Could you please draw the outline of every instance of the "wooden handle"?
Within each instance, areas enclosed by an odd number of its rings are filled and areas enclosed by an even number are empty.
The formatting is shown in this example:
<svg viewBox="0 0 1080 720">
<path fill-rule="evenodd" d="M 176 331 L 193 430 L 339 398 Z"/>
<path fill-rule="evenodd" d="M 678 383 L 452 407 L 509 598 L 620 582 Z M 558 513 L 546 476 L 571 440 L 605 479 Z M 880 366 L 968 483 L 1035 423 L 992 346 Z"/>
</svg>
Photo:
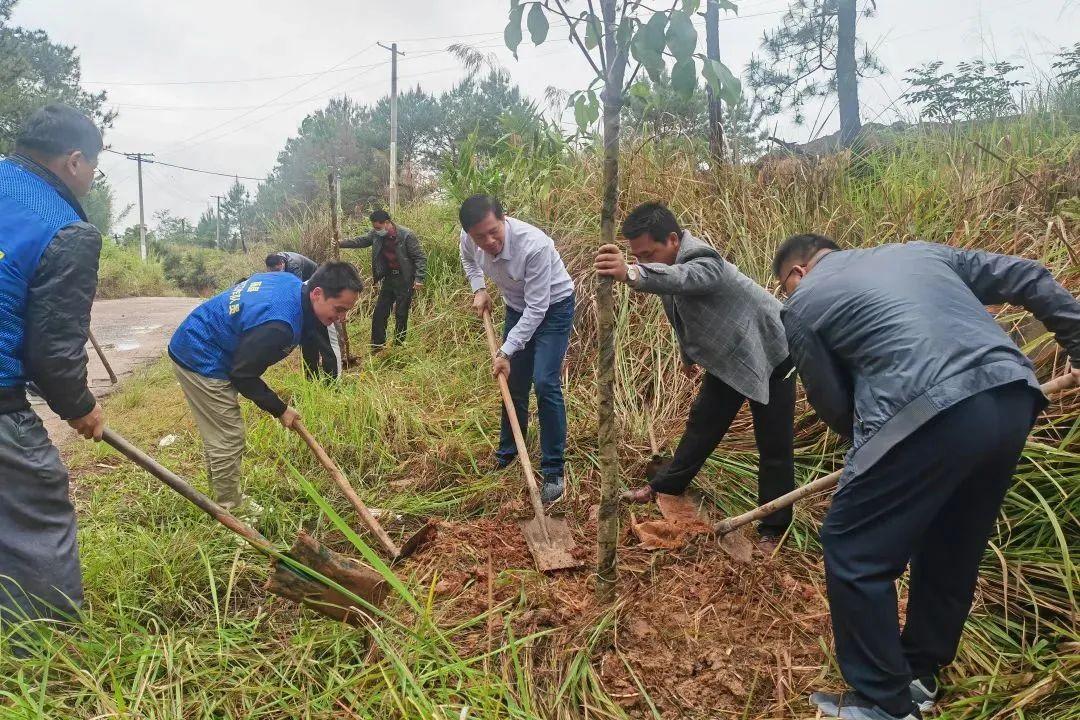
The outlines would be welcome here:
<svg viewBox="0 0 1080 720">
<path fill-rule="evenodd" d="M 500 374 L 497 378 L 506 411 L 515 441 L 518 453 L 518 457 L 530 496 L 530 500 L 536 516 L 542 527 L 546 541 L 550 542 L 546 520 L 542 502 L 524 438 L 522 433 L 508 385 L 506 377 Z M 486 338 L 493 361 L 499 347 L 489 311 L 485 310 L 483 316 Z"/>
<path fill-rule="evenodd" d="M 100 359 L 109 376 L 111 384 L 115 385 L 118 383 L 118 379 L 103 351 L 92 332 L 88 330 L 88 338 Z"/>
<path fill-rule="evenodd" d="M 842 470 L 838 470 L 750 511 L 721 521 L 713 526 L 717 534 L 723 535 L 756 520 L 761 519 L 779 510 L 790 506 L 803 498 L 813 494 L 831 489 L 838 484 Z M 1041 386 L 1042 392 L 1048 396 L 1078 386 L 1077 379 L 1070 372 L 1051 380 Z"/>
<path fill-rule="evenodd" d="M 365 526 L 379 541 L 392 558 L 397 558 L 400 554 L 400 550 L 357 494 L 344 474 L 302 423 L 298 419 L 292 428 L 303 438 L 305 442 L 334 480 L 337 486 L 350 502 Z"/>
<path fill-rule="evenodd" d="M 234 533 L 242 537 L 257 549 L 269 556 L 274 557 L 280 554 L 277 550 L 266 538 L 178 476 L 166 468 L 111 429 L 106 428 L 103 433 L 103 440 L 112 447 L 177 492 L 208 515 Z"/>
</svg>

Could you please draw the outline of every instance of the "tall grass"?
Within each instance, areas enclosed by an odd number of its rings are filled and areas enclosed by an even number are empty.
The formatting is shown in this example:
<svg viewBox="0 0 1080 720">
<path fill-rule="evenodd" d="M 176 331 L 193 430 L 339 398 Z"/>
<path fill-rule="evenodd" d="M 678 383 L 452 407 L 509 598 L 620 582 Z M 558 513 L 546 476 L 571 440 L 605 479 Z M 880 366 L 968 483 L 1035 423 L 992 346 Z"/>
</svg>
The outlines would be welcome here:
<svg viewBox="0 0 1080 720">
<path fill-rule="evenodd" d="M 520 629 L 529 614 L 588 586 L 586 578 L 546 580 L 523 565 L 495 568 L 496 604 L 477 609 L 439 588 L 453 570 L 429 552 L 395 570 L 405 589 L 390 595 L 387 620 L 356 631 L 305 613 L 260 591 L 266 564 L 172 493 L 104 447 L 79 444 L 71 456 L 87 595 L 86 617 L 80 633 L 47 633 L 29 659 L 12 659 L 0 630 L 0 716 L 15 718 L 367 718 L 371 717 L 602 718 L 674 716 L 670 699 L 617 639 L 639 598 L 624 596 L 624 607 L 583 611 L 567 628 Z M 668 200 L 690 230 L 714 243 L 752 277 L 768 284 L 768 261 L 777 243 L 791 231 L 814 229 L 856 246 L 918 237 L 1038 257 L 1075 291 L 1078 273 L 1067 246 L 1077 241 L 1078 219 L 1058 210 L 1075 201 L 1080 133 L 1067 123 L 1032 120 L 978 131 L 980 136 L 929 133 L 865 155 L 810 161 L 783 159 L 706 174 L 676 147 L 629 144 L 620 207 L 656 197 Z M 268 381 L 286 395 L 371 504 L 403 515 L 409 528 L 428 515 L 459 523 L 490 521 L 522 502 L 517 477 L 484 472 L 497 435 L 498 411 L 480 331 L 458 266 L 456 217 L 452 205 L 435 202 L 402 209 L 397 219 L 424 237 L 430 260 L 428 281 L 414 303 L 408 344 L 371 358 L 334 385 L 306 383 L 294 358 L 269 372 Z M 1077 620 L 1080 415 L 1074 395 L 1055 402 L 1031 438 L 985 562 L 977 600 L 949 685 L 943 717 L 1072 719 L 1080 713 L 1075 678 L 1080 660 Z M 534 154 L 512 146 L 490 166 L 475 167 L 463 156 L 447 193 L 451 198 L 477 187 L 500 192 L 512 213 L 550 229 L 579 283 L 579 309 L 565 378 L 569 419 L 569 510 L 574 526 L 585 527 L 597 494 L 591 257 L 598 232 L 600 165 L 593 155 L 569 150 Z M 634 483 L 646 457 L 648 417 L 665 445 L 678 438 L 694 388 L 678 374 L 673 337 L 656 300 L 619 293 L 617 402 L 624 476 Z M 334 511 L 345 507 L 313 457 L 272 419 L 244 404 L 248 431 L 245 488 L 268 508 L 259 529 L 284 547 L 301 526 L 342 552 L 361 556 L 364 543 Z M 198 438 L 168 367 L 159 363 L 107 402 L 109 422 L 183 475 L 205 483 Z M 741 418 L 698 482 L 724 513 L 753 506 L 755 457 L 747 419 Z M 823 498 L 799 507 L 783 570 L 812 585 L 821 584 L 816 528 L 827 502 Z M 800 404 L 798 472 L 807 479 L 837 467 L 843 450 Z M 754 675 L 734 710 L 716 708 L 702 716 L 796 717 L 802 698 L 783 699 Z M 274 231 L 281 247 L 326 253 L 328 230 L 323 214 L 314 209 Z M 654 556 L 623 576 L 642 594 L 680 571 Z M 1023 331 L 1044 379 L 1064 366 L 1046 336 Z M 796 632 L 788 598 L 761 580 L 753 598 Z M 354 350 L 365 348 L 374 297 L 366 293 L 350 326 Z M 626 668 L 639 703 L 631 710 L 606 679 L 612 665 Z M 814 664 L 829 667 L 827 629 L 809 639 Z M 795 691 L 814 681 L 840 682 L 834 671 L 806 669 Z M 1019 334 L 1024 315 L 1009 309 L 998 317 Z M 342 252 L 369 272 L 370 251 Z M 168 433 L 180 436 L 173 445 L 156 447 Z"/>
</svg>

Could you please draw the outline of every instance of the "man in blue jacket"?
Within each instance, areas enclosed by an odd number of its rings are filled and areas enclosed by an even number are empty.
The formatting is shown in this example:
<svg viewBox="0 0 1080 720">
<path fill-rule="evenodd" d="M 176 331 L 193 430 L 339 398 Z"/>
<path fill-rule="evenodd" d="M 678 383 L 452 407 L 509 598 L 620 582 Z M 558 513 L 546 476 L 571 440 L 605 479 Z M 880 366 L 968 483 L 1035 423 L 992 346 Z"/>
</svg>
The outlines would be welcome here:
<svg viewBox="0 0 1080 720">
<path fill-rule="evenodd" d="M 262 508 L 241 493 L 240 483 L 245 431 L 237 395 L 242 394 L 263 410 L 278 419 L 284 427 L 292 429 L 300 417 L 260 377 L 310 336 L 332 323 L 341 321 L 356 303 L 363 284 L 355 268 L 347 262 L 329 262 L 320 267 L 306 283 L 290 273 L 274 272 L 255 274 L 197 307 L 176 330 L 168 346 L 175 372 L 203 440 L 211 493 L 218 503 L 237 514 L 249 517 L 257 516 Z"/>
<path fill-rule="evenodd" d="M 93 183 L 103 138 L 89 118 L 64 105 L 48 105 L 31 115 L 17 139 L 13 154 L 0 162 L 0 620 L 72 617 L 83 602 L 74 510 L 69 498 L 68 474 L 39 417 L 30 409 L 25 387 L 32 381 L 51 408 L 85 438 L 99 440 L 105 425 L 101 410 L 87 385 L 85 347 L 96 284 L 101 235 L 89 222 L 78 198 L 87 195 Z"/>
<path fill-rule="evenodd" d="M 790 237 L 778 250 L 772 267 L 788 298 L 782 317 L 792 355 L 811 405 L 834 431 L 853 440 L 840 483 L 820 532 L 838 664 L 853 693 L 814 693 L 810 699 L 826 716 L 864 720 L 916 718 L 936 700 L 939 670 L 952 661 L 972 602 L 980 561 L 1033 422 L 1046 403 L 1029 360 L 984 308 L 1006 302 L 1027 308 L 1053 333 L 1072 359 L 1073 373 L 1080 375 L 1080 303 L 1040 264 L 1032 260 L 921 242 L 842 251 L 827 237 L 809 234 Z M 895 582 L 911 563 L 906 623 L 900 632 Z"/>
</svg>

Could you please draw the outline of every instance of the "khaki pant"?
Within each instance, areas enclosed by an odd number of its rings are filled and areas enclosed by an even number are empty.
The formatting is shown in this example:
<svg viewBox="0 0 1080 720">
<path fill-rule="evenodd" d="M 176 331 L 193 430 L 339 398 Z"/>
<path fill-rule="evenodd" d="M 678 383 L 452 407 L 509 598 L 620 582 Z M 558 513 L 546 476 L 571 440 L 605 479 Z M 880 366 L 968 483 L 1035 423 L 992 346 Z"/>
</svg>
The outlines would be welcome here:
<svg viewBox="0 0 1080 720">
<path fill-rule="evenodd" d="M 181 367 L 174 362 L 173 369 L 188 403 L 203 441 L 210 490 L 214 500 L 227 509 L 235 508 L 242 502 L 242 495 L 240 487 L 242 459 L 245 447 L 245 430 L 235 387 L 228 381 L 206 377 Z"/>
</svg>

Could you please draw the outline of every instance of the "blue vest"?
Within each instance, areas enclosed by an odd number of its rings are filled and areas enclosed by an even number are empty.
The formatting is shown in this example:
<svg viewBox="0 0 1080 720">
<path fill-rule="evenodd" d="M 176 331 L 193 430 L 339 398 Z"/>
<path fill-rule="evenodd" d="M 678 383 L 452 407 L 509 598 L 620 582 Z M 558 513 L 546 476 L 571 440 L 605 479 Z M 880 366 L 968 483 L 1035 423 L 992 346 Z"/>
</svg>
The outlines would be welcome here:
<svg viewBox="0 0 1080 720">
<path fill-rule="evenodd" d="M 270 272 L 253 275 L 231 288 L 213 297 L 192 311 L 175 332 L 169 344 L 169 354 L 184 367 L 200 375 L 221 380 L 228 380 L 235 350 L 242 335 L 249 330 L 269 322 L 280 321 L 289 325 L 293 332 L 292 345 L 299 344 L 302 332 L 303 316 L 301 297 L 303 284 L 296 276 L 283 272 Z"/>
<path fill-rule="evenodd" d="M 0 387 L 22 387 L 27 381 L 22 358 L 28 290 L 43 253 L 59 230 L 82 220 L 73 207 L 46 181 L 6 158 L 0 162 Z"/>
</svg>

